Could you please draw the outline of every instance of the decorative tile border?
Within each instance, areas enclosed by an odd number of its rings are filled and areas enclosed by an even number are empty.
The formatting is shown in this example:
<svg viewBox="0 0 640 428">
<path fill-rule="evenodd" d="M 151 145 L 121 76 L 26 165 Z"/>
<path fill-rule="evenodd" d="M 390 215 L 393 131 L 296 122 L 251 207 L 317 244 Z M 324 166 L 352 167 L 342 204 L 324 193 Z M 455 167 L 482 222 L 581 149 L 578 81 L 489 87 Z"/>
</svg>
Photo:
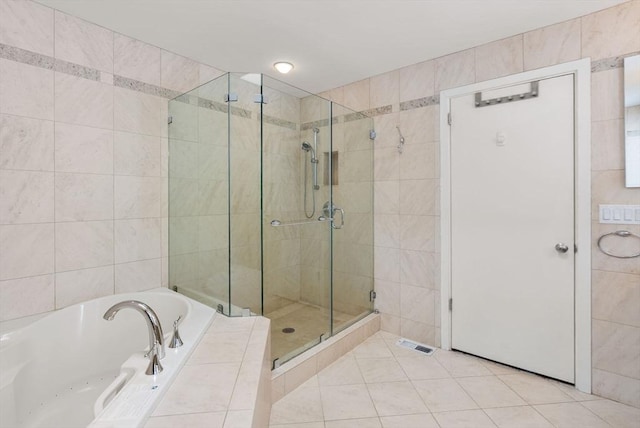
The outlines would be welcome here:
<svg viewBox="0 0 640 428">
<path fill-rule="evenodd" d="M 370 109 L 362 112 L 363 113 L 368 117 L 373 117 L 386 114 L 392 113 L 392 105 L 388 105 L 384 106 Z"/>
<path fill-rule="evenodd" d="M 356 112 L 344 115 L 344 122 L 349 122 L 364 119 L 371 118 L 366 114 L 366 110 L 362 112 Z"/>
<path fill-rule="evenodd" d="M 182 96 L 180 92 L 161 87 L 154 85 L 131 79 L 118 75 L 114 75 L 114 86 L 128 89 L 147 94 L 169 99 L 173 99 Z"/>
<path fill-rule="evenodd" d="M 413 109 L 418 108 L 435 105 L 439 105 L 439 95 L 435 95 L 402 102 L 400 104 L 400 111 L 405 111 Z"/>
<path fill-rule="evenodd" d="M 217 102 L 215 102 L 211 100 L 199 97 L 198 98 L 198 106 L 204 108 L 224 113 L 228 113 L 229 110 L 227 105 L 223 103 Z"/>
<path fill-rule="evenodd" d="M 298 127 L 297 123 L 281 119 L 267 115 L 263 114 L 263 118 L 264 122 L 270 124 L 275 125 L 281 127 L 290 129 L 294 131 L 298 130 Z"/>
<path fill-rule="evenodd" d="M 0 58 L 9 60 L 46 69 L 53 70 L 55 62 L 54 58 L 4 44 L 0 44 Z"/>
<path fill-rule="evenodd" d="M 56 58 L 54 66 L 54 71 L 63 73 L 86 79 L 96 81 L 101 81 L 101 73 L 100 71 L 72 63 L 57 59 Z"/>
<path fill-rule="evenodd" d="M 0 58 L 71 75 L 93 81 L 104 81 L 103 77 L 111 77 L 111 74 L 77 64 L 65 61 L 19 48 L 0 43 Z M 231 109 L 231 114 L 245 118 L 252 118 L 251 111 L 217 102 L 189 94 L 181 94 L 180 92 L 117 75 L 113 75 L 113 86 L 127 89 L 171 100 L 174 99 L 181 102 L 226 113 Z M 359 112 L 352 113 L 342 116 L 332 118 L 332 123 L 339 123 L 341 119 L 346 122 L 388 114 L 393 112 L 393 105 L 386 105 Z M 625 57 L 636 55 L 640 52 L 635 52 L 624 55 L 592 61 L 591 70 L 594 73 L 623 67 L 623 61 Z M 413 100 L 401 102 L 399 106 L 400 112 L 439 104 L 439 95 L 434 95 Z M 296 123 L 264 115 L 264 119 L 266 123 L 294 130 L 299 127 Z M 307 130 L 316 127 L 324 127 L 329 125 L 328 119 L 300 124 L 300 130 Z"/>
<path fill-rule="evenodd" d="M 618 68 L 622 68 L 624 65 L 624 58 L 640 54 L 640 52 L 634 52 L 628 54 L 599 60 L 595 61 L 592 61 L 591 68 L 592 73 L 614 69 Z"/>
<path fill-rule="evenodd" d="M 329 125 L 329 119 L 323 119 L 315 121 L 303 123 L 301 126 L 301 130 L 308 130 L 314 128 L 318 128 L 325 127 Z M 337 123 L 337 119 L 336 121 L 333 123 Z M 336 119 L 338 118 L 333 118 Z"/>
</svg>

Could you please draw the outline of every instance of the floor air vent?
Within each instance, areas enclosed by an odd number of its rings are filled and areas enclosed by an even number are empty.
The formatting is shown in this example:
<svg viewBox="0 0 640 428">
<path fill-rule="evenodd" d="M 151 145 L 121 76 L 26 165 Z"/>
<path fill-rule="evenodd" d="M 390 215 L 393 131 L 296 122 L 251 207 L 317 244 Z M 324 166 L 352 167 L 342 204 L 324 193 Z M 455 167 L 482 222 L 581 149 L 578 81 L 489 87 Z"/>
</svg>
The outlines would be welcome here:
<svg viewBox="0 0 640 428">
<path fill-rule="evenodd" d="M 407 339 L 401 338 L 396 343 L 396 345 L 402 347 L 417 351 L 425 354 L 426 355 L 432 355 L 435 349 L 425 345 Z"/>
</svg>

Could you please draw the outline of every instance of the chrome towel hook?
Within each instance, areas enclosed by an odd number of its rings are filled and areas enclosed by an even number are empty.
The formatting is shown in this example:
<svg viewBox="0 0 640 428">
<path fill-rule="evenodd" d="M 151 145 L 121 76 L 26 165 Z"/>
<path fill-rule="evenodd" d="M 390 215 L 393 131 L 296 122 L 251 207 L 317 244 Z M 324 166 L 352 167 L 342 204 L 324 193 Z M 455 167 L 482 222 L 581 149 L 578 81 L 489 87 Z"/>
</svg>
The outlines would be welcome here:
<svg viewBox="0 0 640 428">
<path fill-rule="evenodd" d="M 640 251 L 634 254 L 630 255 L 619 255 L 613 254 L 606 250 L 601 247 L 601 242 L 605 237 L 612 236 L 616 236 L 624 238 L 632 237 L 636 238 L 640 241 L 640 236 L 636 235 L 629 231 L 625 230 L 620 230 L 608 233 L 601 235 L 597 242 L 598 248 L 605 254 L 612 257 L 624 259 L 640 257 Z"/>
</svg>

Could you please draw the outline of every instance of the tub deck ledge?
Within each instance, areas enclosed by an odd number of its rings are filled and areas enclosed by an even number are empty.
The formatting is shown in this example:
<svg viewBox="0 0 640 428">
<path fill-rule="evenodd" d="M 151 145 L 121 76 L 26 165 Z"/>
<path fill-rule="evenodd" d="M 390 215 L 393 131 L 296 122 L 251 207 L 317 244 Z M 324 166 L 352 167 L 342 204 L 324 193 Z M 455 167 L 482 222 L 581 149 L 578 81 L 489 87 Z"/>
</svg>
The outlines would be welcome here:
<svg viewBox="0 0 640 428">
<path fill-rule="evenodd" d="M 145 428 L 203 426 L 226 428 L 252 428 L 268 427 L 271 404 L 270 321 L 262 316 L 229 318 L 218 314 L 188 360 L 144 426 Z"/>
</svg>

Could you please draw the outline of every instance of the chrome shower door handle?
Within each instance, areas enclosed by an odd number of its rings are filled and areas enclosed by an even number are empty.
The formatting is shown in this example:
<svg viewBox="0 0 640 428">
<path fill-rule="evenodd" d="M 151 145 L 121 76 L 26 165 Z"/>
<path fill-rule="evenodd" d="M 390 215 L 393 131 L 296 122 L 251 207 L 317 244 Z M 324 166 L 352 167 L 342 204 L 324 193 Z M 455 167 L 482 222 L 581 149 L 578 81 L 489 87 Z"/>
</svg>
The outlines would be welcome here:
<svg viewBox="0 0 640 428">
<path fill-rule="evenodd" d="M 567 252 L 569 248 L 566 244 L 562 243 L 557 243 L 555 246 L 555 250 L 560 253 L 565 253 Z"/>
<path fill-rule="evenodd" d="M 340 229 L 344 226 L 345 220 L 345 214 L 344 209 L 336 207 L 334 209 L 334 213 L 331 224 L 333 229 Z M 335 213 L 339 211 L 340 213 L 340 224 L 338 225 L 336 224 Z"/>
</svg>

